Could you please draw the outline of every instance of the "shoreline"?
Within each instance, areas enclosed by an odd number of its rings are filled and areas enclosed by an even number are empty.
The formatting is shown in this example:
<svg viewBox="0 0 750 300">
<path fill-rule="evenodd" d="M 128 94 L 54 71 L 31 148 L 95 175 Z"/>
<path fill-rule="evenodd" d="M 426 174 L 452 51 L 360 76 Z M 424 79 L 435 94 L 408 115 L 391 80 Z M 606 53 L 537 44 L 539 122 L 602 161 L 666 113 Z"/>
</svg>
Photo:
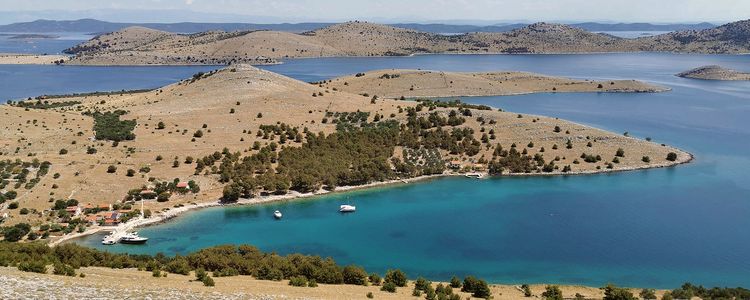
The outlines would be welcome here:
<svg viewBox="0 0 750 300">
<path fill-rule="evenodd" d="M 376 182 L 354 186 L 341 186 L 332 191 L 321 189 L 315 192 L 303 193 L 292 191 L 283 195 L 271 195 L 248 198 L 240 198 L 237 202 L 223 203 L 219 200 L 202 202 L 169 209 L 165 211 L 156 212 L 149 218 L 144 219 L 139 217 L 128 222 L 111 227 L 96 226 L 83 232 L 78 232 L 56 237 L 57 239 L 48 241 L 47 245 L 53 247 L 83 237 L 105 231 L 112 232 L 129 231 L 139 227 L 145 227 L 160 224 L 192 211 L 207 208 L 225 206 L 223 207 L 254 205 L 260 205 L 283 201 L 297 200 L 348 192 L 391 186 L 401 184 L 412 184 L 440 178 L 455 177 L 468 177 L 466 173 L 445 172 L 441 174 L 425 175 L 404 179 L 398 179 Z M 676 150 L 687 154 L 687 158 L 677 160 L 673 162 L 637 167 L 627 167 L 619 169 L 608 169 L 559 173 L 525 173 L 494 175 L 490 175 L 486 172 L 481 172 L 482 177 L 474 179 L 484 179 L 508 177 L 547 177 L 570 176 L 590 176 L 613 173 L 631 172 L 652 169 L 659 169 L 678 166 L 692 162 L 695 158 L 693 154 L 669 147 Z"/>
</svg>

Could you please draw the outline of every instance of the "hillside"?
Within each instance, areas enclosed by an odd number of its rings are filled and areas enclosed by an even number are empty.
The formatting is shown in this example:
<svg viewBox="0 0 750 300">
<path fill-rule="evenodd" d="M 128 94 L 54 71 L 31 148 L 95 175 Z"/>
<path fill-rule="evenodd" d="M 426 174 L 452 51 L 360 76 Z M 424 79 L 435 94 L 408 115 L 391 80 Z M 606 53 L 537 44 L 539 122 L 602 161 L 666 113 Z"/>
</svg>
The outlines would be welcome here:
<svg viewBox="0 0 750 300">
<path fill-rule="evenodd" d="M 662 51 L 692 53 L 727 54 L 742 53 L 746 53 L 750 52 L 750 20 L 746 20 L 726 24 L 713 28 L 701 30 L 693 30 L 676 32 L 650 37 L 638 38 L 636 42 L 640 43 L 640 49 L 647 51 Z"/>
<path fill-rule="evenodd" d="M 38 225 L 70 222 L 71 216 L 62 213 L 51 216 L 46 213 L 60 200 L 76 199 L 81 205 L 127 205 L 147 187 L 166 190 L 163 201 L 148 200 L 145 207 L 154 212 L 166 211 L 193 203 L 215 203 L 219 198 L 256 197 L 254 201 L 265 201 L 264 194 L 295 195 L 343 186 L 359 185 L 445 172 L 488 171 L 498 174 L 545 174 L 588 173 L 668 166 L 691 160 L 689 154 L 673 148 L 548 117 L 522 115 L 457 103 L 433 103 L 382 99 L 359 95 L 320 84 L 310 84 L 245 65 L 238 65 L 190 78 L 152 91 L 47 98 L 0 106 L 0 114 L 8 117 L 0 119 L 0 169 L 9 180 L 2 186 L 4 201 L 0 211 L 9 215 L 8 224 L 23 222 Z M 174 189 L 176 181 L 192 181 L 190 190 Z M 326 143 L 325 152 L 314 146 Z M 469 84 L 474 81 L 466 80 L 455 84 Z"/>
<path fill-rule="evenodd" d="M 213 31 L 191 34 L 178 34 L 139 27 L 129 27 L 119 31 L 102 35 L 65 51 L 76 56 L 68 64 L 118 65 L 139 64 L 221 64 L 240 63 L 263 64 L 276 63 L 278 59 L 308 57 L 357 56 L 396 56 L 420 53 L 582 53 L 605 52 L 659 51 L 694 53 L 741 53 L 750 52 L 750 30 L 749 21 L 741 21 L 699 31 L 684 31 L 634 39 L 625 39 L 603 34 L 592 33 L 580 28 L 560 24 L 538 23 L 501 33 L 474 33 L 459 35 L 443 35 L 363 22 L 348 22 L 298 34 L 280 31 Z"/>
<path fill-rule="evenodd" d="M 407 97 L 439 97 L 482 96 L 505 95 L 544 92 L 656 92 L 668 90 L 665 88 L 638 81 L 628 80 L 599 81 L 579 80 L 522 72 L 494 72 L 472 73 L 447 72 L 423 70 L 376 70 L 333 79 L 322 84 L 325 86 L 352 93 L 375 95 L 392 98 Z"/>
<path fill-rule="evenodd" d="M 709 66 L 704 66 L 696 68 L 683 72 L 675 75 L 677 76 L 687 78 L 710 80 L 750 80 L 750 73 L 746 73 L 724 68 L 720 66 L 714 65 Z"/>
<path fill-rule="evenodd" d="M 272 24 L 250 23 L 200 23 L 192 22 L 170 23 L 125 23 L 109 22 L 92 19 L 68 20 L 47 20 L 41 19 L 34 21 L 0 25 L 0 32 L 28 32 L 32 33 L 45 32 L 77 32 L 96 33 L 117 31 L 128 27 L 137 26 L 176 33 L 191 33 L 216 30 L 231 31 L 264 30 L 271 30 L 293 32 L 302 32 L 315 30 L 336 24 L 334 23 L 290 23 Z M 592 22 L 569 24 L 569 25 L 591 31 L 663 31 L 696 30 L 706 29 L 716 27 L 709 23 L 685 24 L 618 23 L 613 24 Z M 523 27 L 529 25 L 521 23 L 490 25 L 486 26 L 476 25 L 464 25 L 433 23 L 426 24 L 418 23 L 395 23 L 390 26 L 434 33 L 459 33 L 482 32 L 504 32 Z"/>
</svg>

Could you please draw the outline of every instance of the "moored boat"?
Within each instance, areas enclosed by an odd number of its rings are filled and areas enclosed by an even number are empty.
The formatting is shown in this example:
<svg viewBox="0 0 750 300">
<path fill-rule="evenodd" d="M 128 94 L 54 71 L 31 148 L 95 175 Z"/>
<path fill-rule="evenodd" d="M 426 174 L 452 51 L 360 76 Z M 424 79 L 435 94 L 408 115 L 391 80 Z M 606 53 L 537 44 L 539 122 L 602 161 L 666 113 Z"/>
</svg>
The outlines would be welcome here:
<svg viewBox="0 0 750 300">
<path fill-rule="evenodd" d="M 127 233 L 120 238 L 119 242 L 125 244 L 143 244 L 147 242 L 149 238 L 139 236 L 137 232 L 133 232 L 131 233 Z"/>
<path fill-rule="evenodd" d="M 282 213 L 278 210 L 276 210 L 273 214 L 274 218 L 277 219 L 281 219 L 282 217 Z"/>
<path fill-rule="evenodd" d="M 340 205 L 339 213 L 340 212 L 345 213 L 351 212 L 355 212 L 356 211 L 356 207 L 352 205 L 344 204 L 345 205 Z"/>
</svg>

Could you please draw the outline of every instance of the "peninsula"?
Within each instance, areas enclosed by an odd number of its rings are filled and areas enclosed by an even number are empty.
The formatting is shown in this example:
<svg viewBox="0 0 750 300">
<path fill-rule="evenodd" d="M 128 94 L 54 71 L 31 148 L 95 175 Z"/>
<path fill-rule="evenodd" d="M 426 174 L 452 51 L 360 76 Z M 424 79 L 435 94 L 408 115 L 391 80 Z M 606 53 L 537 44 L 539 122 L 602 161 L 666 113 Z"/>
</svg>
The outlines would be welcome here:
<svg viewBox="0 0 750 300">
<path fill-rule="evenodd" d="M 554 118 L 505 112 L 485 106 L 427 100 L 412 101 L 392 99 L 407 92 L 414 71 L 388 71 L 404 77 L 381 79 L 381 71 L 364 72 L 364 76 L 345 77 L 325 83 L 306 83 L 246 65 L 236 65 L 192 77 L 155 90 L 47 96 L 0 106 L 0 160 L 5 180 L 2 187 L 6 225 L 25 223 L 35 227 L 52 224 L 66 224 L 57 231 L 42 231 L 39 235 L 52 237 L 76 231 L 89 232 L 91 228 L 104 228 L 137 216 L 132 204 L 142 198 L 153 219 L 167 218 L 188 208 L 230 202 L 257 203 L 359 186 L 446 174 L 541 175 L 595 173 L 670 166 L 691 160 L 691 154 L 669 146 L 609 132 Z M 495 79 L 519 83 L 512 92 L 549 91 L 544 82 L 563 83 L 581 81 L 521 73 L 485 73 L 481 76 L 435 72 L 423 76 L 452 78 L 456 94 L 473 91 Z M 641 82 L 601 82 L 601 89 L 586 81 L 566 86 L 566 91 L 620 91 L 627 83 L 633 91 L 656 88 Z M 365 88 L 383 80 L 404 81 L 398 93 L 377 95 L 382 90 Z M 449 90 L 433 89 L 428 96 L 452 95 Z M 125 219 L 110 219 L 105 212 L 118 210 Z M 489 75 L 517 77 L 487 79 Z"/>
</svg>

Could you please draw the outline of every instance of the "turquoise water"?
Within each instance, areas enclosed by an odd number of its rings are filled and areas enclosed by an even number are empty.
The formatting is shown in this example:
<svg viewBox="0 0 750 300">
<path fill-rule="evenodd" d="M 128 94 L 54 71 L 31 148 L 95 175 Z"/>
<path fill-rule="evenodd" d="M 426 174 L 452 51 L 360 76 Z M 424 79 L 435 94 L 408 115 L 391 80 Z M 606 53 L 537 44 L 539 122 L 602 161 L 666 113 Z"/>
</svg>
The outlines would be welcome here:
<svg viewBox="0 0 750 300">
<path fill-rule="evenodd" d="M 121 245 L 102 247 L 99 235 L 79 240 L 81 244 L 108 250 L 136 253 L 183 253 L 218 244 L 245 243 L 281 253 L 299 252 L 333 257 L 341 263 L 355 263 L 375 272 L 399 267 L 411 275 L 443 280 L 455 275 L 473 274 L 498 283 L 554 283 L 600 285 L 610 282 L 625 286 L 674 287 L 686 281 L 708 285 L 750 287 L 750 154 L 750 82 L 718 82 L 691 80 L 674 77 L 674 73 L 704 64 L 719 64 L 741 70 L 750 70 L 750 56 L 640 54 L 512 56 L 492 55 L 446 55 L 385 58 L 342 58 L 297 60 L 265 68 L 309 82 L 379 68 L 414 68 L 465 71 L 498 70 L 520 70 L 587 78 L 634 78 L 667 85 L 674 91 L 656 94 L 542 94 L 506 97 L 480 97 L 463 99 L 518 112 L 554 116 L 618 132 L 625 132 L 674 145 L 697 155 L 694 163 L 674 168 L 585 176 L 488 179 L 444 178 L 417 184 L 387 187 L 253 207 L 210 208 L 189 213 L 167 223 L 139 230 L 152 239 L 144 246 Z M 335 210 L 343 202 L 352 202 L 359 208 L 355 214 L 341 215 Z M 284 219 L 276 222 L 270 214 L 277 209 L 284 211 Z"/>
</svg>

